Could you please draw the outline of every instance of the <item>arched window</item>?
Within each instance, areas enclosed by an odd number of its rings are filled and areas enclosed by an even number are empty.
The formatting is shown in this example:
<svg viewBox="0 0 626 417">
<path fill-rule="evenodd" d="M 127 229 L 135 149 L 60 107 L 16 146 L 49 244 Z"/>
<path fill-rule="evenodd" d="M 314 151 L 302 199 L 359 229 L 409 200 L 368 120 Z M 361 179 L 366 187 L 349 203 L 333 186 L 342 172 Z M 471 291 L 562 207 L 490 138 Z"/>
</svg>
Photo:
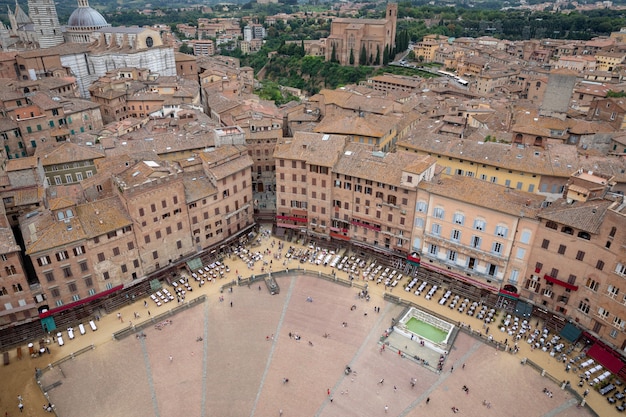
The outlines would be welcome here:
<svg viewBox="0 0 626 417">
<path fill-rule="evenodd" d="M 573 235 L 573 229 L 571 227 L 565 226 L 561 229 L 561 232 L 566 234 Z"/>
<path fill-rule="evenodd" d="M 558 226 L 556 222 L 551 221 L 547 221 L 546 223 L 546 227 L 555 230 L 557 230 Z"/>
<path fill-rule="evenodd" d="M 582 231 L 578 233 L 578 237 L 582 239 L 589 240 L 590 240 L 590 234 Z"/>
</svg>

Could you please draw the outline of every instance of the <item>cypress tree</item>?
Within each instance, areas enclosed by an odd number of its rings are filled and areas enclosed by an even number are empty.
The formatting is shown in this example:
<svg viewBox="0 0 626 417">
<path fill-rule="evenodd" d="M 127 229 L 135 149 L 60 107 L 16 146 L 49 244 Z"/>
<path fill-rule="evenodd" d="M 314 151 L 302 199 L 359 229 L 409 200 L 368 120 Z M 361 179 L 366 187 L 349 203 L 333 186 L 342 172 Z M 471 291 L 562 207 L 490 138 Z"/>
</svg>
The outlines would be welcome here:
<svg viewBox="0 0 626 417">
<path fill-rule="evenodd" d="M 359 64 L 362 65 L 366 65 L 367 63 L 367 55 L 365 45 L 362 45 L 362 46 L 359 59 Z"/>
</svg>

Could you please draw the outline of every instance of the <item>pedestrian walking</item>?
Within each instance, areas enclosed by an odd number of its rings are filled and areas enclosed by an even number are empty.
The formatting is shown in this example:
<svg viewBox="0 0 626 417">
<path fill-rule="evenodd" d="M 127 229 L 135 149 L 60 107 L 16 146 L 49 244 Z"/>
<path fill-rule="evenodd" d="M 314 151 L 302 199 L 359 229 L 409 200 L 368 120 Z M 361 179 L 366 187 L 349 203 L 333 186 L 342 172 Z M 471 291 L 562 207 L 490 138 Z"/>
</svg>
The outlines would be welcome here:
<svg viewBox="0 0 626 417">
<path fill-rule="evenodd" d="M 283 415 L 283 411 L 281 408 L 279 411 L 279 416 L 282 416 Z"/>
<path fill-rule="evenodd" d="M 464 370 L 466 365 L 464 362 L 462 365 L 462 369 Z"/>
<path fill-rule="evenodd" d="M 427 404 L 429 404 L 430 400 L 429 396 L 428 398 L 427 396 L 426 403 Z"/>
<path fill-rule="evenodd" d="M 383 385 L 384 381 L 384 378 L 382 378 L 378 383 L 378 384 Z"/>
<path fill-rule="evenodd" d="M 327 391 L 327 395 L 330 396 L 330 388 L 328 388 Z"/>
<path fill-rule="evenodd" d="M 23 399 L 21 395 L 18 395 L 17 398 L 19 403 L 23 402 Z"/>
<path fill-rule="evenodd" d="M 454 368 L 452 365 L 450 371 L 452 373 L 454 369 Z"/>
<path fill-rule="evenodd" d="M 171 354 L 169 357 L 170 363 L 174 362 L 173 361 L 173 357 Z"/>
<path fill-rule="evenodd" d="M 388 407 L 386 404 L 384 408 L 386 414 L 387 412 L 388 414 Z"/>
<path fill-rule="evenodd" d="M 148 306 L 148 304 L 146 300 L 144 300 L 144 307 L 147 308 Z"/>
<path fill-rule="evenodd" d="M 20 411 L 20 413 L 22 413 L 24 408 L 23 402 L 22 404 L 21 401 L 18 405 L 18 407 Z"/>
<path fill-rule="evenodd" d="M 233 303 L 231 300 L 230 305 L 232 307 L 233 307 Z"/>
</svg>

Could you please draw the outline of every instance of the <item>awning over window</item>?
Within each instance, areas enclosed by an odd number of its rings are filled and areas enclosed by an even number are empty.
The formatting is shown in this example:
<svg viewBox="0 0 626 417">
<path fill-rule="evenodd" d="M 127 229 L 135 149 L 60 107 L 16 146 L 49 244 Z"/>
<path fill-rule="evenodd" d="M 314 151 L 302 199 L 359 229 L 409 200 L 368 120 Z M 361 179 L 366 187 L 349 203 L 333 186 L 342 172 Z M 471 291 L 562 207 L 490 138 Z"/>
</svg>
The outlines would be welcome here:
<svg viewBox="0 0 626 417">
<path fill-rule="evenodd" d="M 603 366 L 609 371 L 614 374 L 618 374 L 620 370 L 624 367 L 624 363 L 620 357 L 616 353 L 612 351 L 598 343 L 596 343 L 588 350 L 587 355 L 594 359 Z"/>
<path fill-rule="evenodd" d="M 533 309 L 532 305 L 518 300 L 515 310 L 516 315 L 523 317 L 528 318 L 531 316 L 532 310 Z"/>
<path fill-rule="evenodd" d="M 570 323 L 569 323 L 565 325 L 565 327 L 561 330 L 560 334 L 561 336 L 571 342 L 573 342 L 577 340 L 580 336 L 582 332 L 582 331 L 572 324 Z"/>
<path fill-rule="evenodd" d="M 195 258 L 186 262 L 188 267 L 191 271 L 196 271 L 202 268 L 203 265 L 201 259 L 199 258 Z"/>
</svg>

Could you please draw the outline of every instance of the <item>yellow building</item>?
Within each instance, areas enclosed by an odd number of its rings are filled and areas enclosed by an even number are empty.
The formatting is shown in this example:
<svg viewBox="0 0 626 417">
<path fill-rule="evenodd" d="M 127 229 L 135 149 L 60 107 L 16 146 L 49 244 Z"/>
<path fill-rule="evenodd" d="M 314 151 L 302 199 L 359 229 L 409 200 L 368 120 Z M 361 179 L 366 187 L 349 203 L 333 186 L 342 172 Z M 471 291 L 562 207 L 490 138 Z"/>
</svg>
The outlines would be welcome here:
<svg viewBox="0 0 626 417">
<path fill-rule="evenodd" d="M 444 168 L 444 175 L 452 175 L 472 177 L 485 181 L 522 191 L 533 193 L 553 194 L 555 199 L 562 190 L 562 187 L 566 182 L 576 161 L 567 161 L 569 155 L 562 153 L 560 159 L 552 159 L 550 150 L 534 147 L 518 147 L 507 144 L 488 142 L 477 142 L 452 138 L 448 136 L 433 134 L 428 134 L 419 138 L 410 137 L 397 141 L 397 149 L 411 151 L 419 155 L 430 155 L 437 158 L 437 163 Z M 556 179 L 560 185 L 555 188 L 552 184 Z"/>
</svg>

